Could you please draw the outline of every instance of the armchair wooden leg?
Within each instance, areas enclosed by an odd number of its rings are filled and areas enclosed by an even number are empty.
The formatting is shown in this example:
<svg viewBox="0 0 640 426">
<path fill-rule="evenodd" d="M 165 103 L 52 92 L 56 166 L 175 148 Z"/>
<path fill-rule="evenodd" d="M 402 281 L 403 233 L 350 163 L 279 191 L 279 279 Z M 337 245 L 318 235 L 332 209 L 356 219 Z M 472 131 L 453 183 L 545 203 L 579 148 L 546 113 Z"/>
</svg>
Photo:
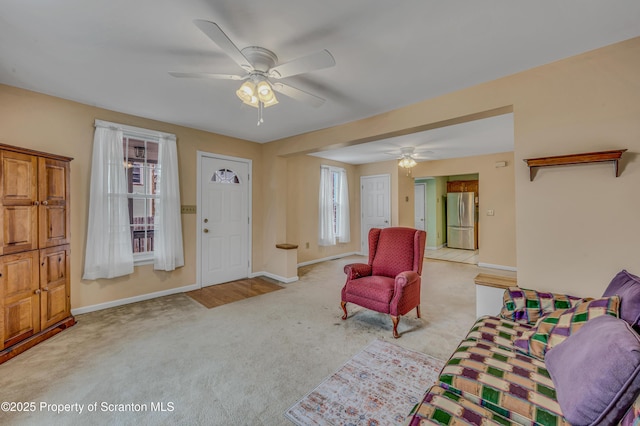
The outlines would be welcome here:
<svg viewBox="0 0 640 426">
<path fill-rule="evenodd" d="M 421 318 L 420 305 L 417 305 L 416 310 L 417 314 L 417 318 Z"/>
<path fill-rule="evenodd" d="M 397 328 L 399 321 L 399 316 L 393 316 L 392 314 L 391 318 L 393 323 L 393 334 L 394 338 L 399 338 L 400 336 L 397 330 Z"/>
<path fill-rule="evenodd" d="M 342 320 L 346 320 L 348 316 L 348 315 L 346 307 L 346 303 L 348 302 L 342 301 L 341 302 L 341 306 L 344 312 L 344 315 L 342 316 Z"/>
</svg>

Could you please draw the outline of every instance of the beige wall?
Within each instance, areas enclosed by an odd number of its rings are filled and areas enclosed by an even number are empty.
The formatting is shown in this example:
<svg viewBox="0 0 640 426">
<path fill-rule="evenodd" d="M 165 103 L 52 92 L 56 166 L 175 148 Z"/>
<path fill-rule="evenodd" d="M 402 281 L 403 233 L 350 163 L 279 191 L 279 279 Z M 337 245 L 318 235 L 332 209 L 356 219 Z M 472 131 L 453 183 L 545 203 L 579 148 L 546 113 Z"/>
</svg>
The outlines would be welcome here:
<svg viewBox="0 0 640 426">
<path fill-rule="evenodd" d="M 640 196 L 638 192 L 640 171 L 640 37 L 542 68 L 514 77 L 512 84 L 518 87 L 514 109 L 515 126 L 518 257 L 519 279 L 522 285 L 556 289 L 595 297 L 600 295 L 615 273 L 623 268 L 640 275 L 638 242 L 640 238 Z M 623 148 L 630 150 L 623 155 L 621 176 L 615 179 L 611 163 L 540 169 L 532 183 L 523 159 L 554 155 L 569 154 Z"/>
<path fill-rule="evenodd" d="M 640 174 L 638 155 L 640 146 L 640 37 L 618 44 L 439 97 L 373 117 L 262 145 L 127 115 L 0 85 L 0 142 L 75 157 L 72 167 L 72 307 L 82 307 L 195 283 L 196 215 L 183 215 L 186 267 L 171 273 L 156 273 L 148 266 L 136 268 L 136 273 L 126 278 L 88 282 L 80 280 L 84 254 L 93 122 L 96 118 L 177 134 L 181 174 L 182 204 L 196 204 L 195 183 L 196 150 L 201 150 L 252 159 L 254 168 L 253 203 L 253 271 L 278 271 L 281 259 L 274 244 L 289 241 L 289 236 L 306 240 L 299 231 L 316 228 L 318 224 L 297 215 L 295 195 L 317 190 L 311 181 L 293 189 L 288 186 L 290 160 L 292 169 L 301 165 L 290 159 L 305 153 L 374 140 L 381 137 L 428 129 L 513 111 L 515 147 L 511 169 L 486 168 L 475 170 L 445 171 L 449 173 L 480 172 L 482 213 L 491 207 L 497 214 L 481 228 L 481 243 L 490 250 L 483 250 L 481 262 L 517 266 L 519 284 L 527 287 L 568 292 L 588 296 L 598 296 L 615 273 L 623 267 L 639 274 L 636 242 L 640 236 L 640 197 L 636 196 Z M 612 149 L 629 148 L 623 157 L 621 177 L 614 178 L 611 166 L 605 164 L 542 169 L 531 183 L 524 158 Z M 414 210 L 403 207 L 404 195 L 412 196 L 411 184 L 393 161 L 355 167 L 355 183 L 364 175 L 391 173 L 392 182 L 392 224 L 411 225 Z M 507 184 L 499 195 L 484 197 L 493 191 L 482 182 L 503 181 L 498 173 L 514 173 L 516 245 L 487 237 L 492 226 L 508 233 L 513 229 L 507 214 L 514 204 Z M 359 221 L 355 219 L 352 240 L 359 236 Z M 319 252 L 301 255 L 309 260 L 323 254 Z M 432 170 L 423 170 L 413 176 L 437 174 Z M 438 168 L 438 164 L 421 164 L 419 168 Z M 456 168 L 456 161 L 441 167 Z M 359 190 L 354 203 L 359 206 Z M 298 222 L 288 227 L 288 219 Z"/>
<path fill-rule="evenodd" d="M 636 242 L 640 234 L 640 222 L 636 218 L 640 205 L 640 197 L 635 196 L 639 174 L 637 155 L 640 145 L 640 37 L 432 99 L 370 118 L 270 143 L 270 150 L 277 155 L 292 155 L 365 142 L 386 136 L 437 127 L 486 115 L 514 112 L 514 167 L 516 202 L 516 261 L 519 283 L 526 287 L 563 291 L 586 296 L 599 296 L 612 276 L 623 267 L 639 274 Z M 603 150 L 627 147 L 621 178 L 613 178 L 611 167 L 606 165 L 578 166 L 542 170 L 534 182 L 529 182 L 528 171 L 522 160 L 526 158 Z M 492 204 L 498 214 L 508 207 L 509 202 L 496 199 Z M 488 263 L 505 263 L 492 257 L 483 260 Z"/>
<path fill-rule="evenodd" d="M 357 179 L 355 166 L 305 155 L 287 158 L 288 183 L 287 212 L 287 242 L 298 244 L 298 264 L 319 259 L 330 258 L 340 254 L 359 252 L 359 204 L 356 200 L 359 195 L 359 186 Z M 349 243 L 339 243 L 334 246 L 318 246 L 319 195 L 320 169 L 321 165 L 335 166 L 344 168 L 347 172 L 350 207 L 351 239 Z M 305 247 L 308 242 L 309 248 Z"/>
<path fill-rule="evenodd" d="M 90 173 L 94 120 L 99 119 L 176 134 L 179 160 L 181 203 L 195 205 L 197 200 L 196 187 L 196 151 L 201 150 L 253 160 L 253 174 L 259 180 L 262 173 L 262 146 L 258 144 L 93 107 L 7 86 L 0 85 L 0 143 L 8 144 L 73 157 L 71 165 L 71 248 L 72 252 L 71 271 L 71 304 L 74 309 L 186 286 L 196 283 L 196 215 L 183 215 L 183 229 L 185 266 L 172 272 L 154 271 L 152 265 L 138 266 L 133 275 L 109 280 L 86 281 L 81 279 L 84 257 L 89 197 Z M 263 229 L 261 187 L 253 185 L 253 237 L 254 247 L 262 247 L 262 233 L 257 231 Z M 255 269 L 260 270 L 264 265 L 260 250 L 255 248 L 252 257 Z"/>
<path fill-rule="evenodd" d="M 480 249 L 478 262 L 494 266 L 516 268 L 516 246 L 515 223 L 516 219 L 515 206 L 514 154 L 510 152 L 497 154 L 422 162 L 415 167 L 412 173 L 417 177 L 431 177 L 479 173 L 479 212 L 478 225 L 479 233 L 478 242 Z M 507 162 L 507 167 L 495 168 L 496 162 Z M 494 210 L 494 216 L 485 215 L 489 209 Z"/>
</svg>

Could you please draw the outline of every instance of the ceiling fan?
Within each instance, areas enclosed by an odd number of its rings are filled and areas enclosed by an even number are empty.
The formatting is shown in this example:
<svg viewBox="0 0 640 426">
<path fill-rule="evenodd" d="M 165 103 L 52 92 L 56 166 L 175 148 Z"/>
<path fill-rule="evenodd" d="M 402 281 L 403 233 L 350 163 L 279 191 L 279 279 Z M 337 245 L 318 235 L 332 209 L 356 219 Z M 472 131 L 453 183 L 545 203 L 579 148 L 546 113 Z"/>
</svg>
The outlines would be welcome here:
<svg viewBox="0 0 640 426">
<path fill-rule="evenodd" d="M 335 60 L 328 50 L 322 50 L 279 65 L 277 55 L 270 50 L 257 46 L 249 46 L 240 50 L 229 38 L 216 23 L 204 20 L 194 20 L 195 25 L 216 44 L 235 62 L 247 73 L 243 75 L 223 74 L 200 72 L 191 73 L 179 72 L 168 72 L 172 76 L 182 78 L 199 78 L 222 79 L 245 81 L 235 93 L 244 103 L 259 109 L 259 116 L 258 125 L 263 122 L 262 115 L 263 108 L 278 104 L 274 91 L 294 99 L 308 104 L 314 107 L 319 107 L 325 102 L 323 98 L 283 83 L 277 80 L 296 75 L 334 66 Z"/>
<path fill-rule="evenodd" d="M 415 147 L 409 146 L 405 147 L 400 147 L 400 155 L 397 154 L 397 152 L 390 152 L 386 154 L 397 156 L 396 157 L 399 161 L 398 165 L 403 168 L 407 169 L 407 175 L 409 175 L 412 168 L 416 166 L 417 164 L 416 160 L 418 159 L 429 158 L 421 156 L 424 154 L 433 154 L 433 151 L 427 151 L 415 152 Z"/>
</svg>

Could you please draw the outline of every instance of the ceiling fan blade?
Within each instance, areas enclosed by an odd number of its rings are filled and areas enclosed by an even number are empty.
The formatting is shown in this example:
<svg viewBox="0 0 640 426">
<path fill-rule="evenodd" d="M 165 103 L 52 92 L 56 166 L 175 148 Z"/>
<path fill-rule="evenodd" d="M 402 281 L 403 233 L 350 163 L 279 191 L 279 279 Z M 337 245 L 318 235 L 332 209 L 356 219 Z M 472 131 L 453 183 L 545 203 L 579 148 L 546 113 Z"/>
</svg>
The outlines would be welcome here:
<svg viewBox="0 0 640 426">
<path fill-rule="evenodd" d="M 299 58 L 293 60 L 277 66 L 269 70 L 269 76 L 278 79 L 292 76 L 312 71 L 335 66 L 336 62 L 330 52 L 326 50 L 323 50 L 318 52 Z"/>
<path fill-rule="evenodd" d="M 317 96 L 291 86 L 283 84 L 279 82 L 273 84 L 273 89 L 277 92 L 281 93 L 291 98 L 308 104 L 312 106 L 317 108 L 324 104 L 325 99 L 321 98 Z"/>
<path fill-rule="evenodd" d="M 204 20 L 194 20 L 195 25 L 203 32 L 242 68 L 248 71 L 253 71 L 253 66 L 236 46 L 228 37 L 216 23 Z"/>
<path fill-rule="evenodd" d="M 201 78 L 218 79 L 239 80 L 243 80 L 248 77 L 244 77 L 237 75 L 221 74 L 198 72 L 187 73 L 183 72 L 169 72 L 169 74 L 175 77 L 182 78 Z"/>
</svg>

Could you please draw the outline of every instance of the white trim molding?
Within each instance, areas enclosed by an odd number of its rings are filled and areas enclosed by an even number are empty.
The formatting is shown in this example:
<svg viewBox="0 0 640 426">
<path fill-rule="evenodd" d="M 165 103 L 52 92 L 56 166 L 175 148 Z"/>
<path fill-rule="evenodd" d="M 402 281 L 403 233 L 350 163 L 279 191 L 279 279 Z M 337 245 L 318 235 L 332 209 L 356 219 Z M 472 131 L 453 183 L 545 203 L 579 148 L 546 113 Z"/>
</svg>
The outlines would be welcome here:
<svg viewBox="0 0 640 426">
<path fill-rule="evenodd" d="M 286 278 L 281 276 L 264 271 L 260 271 L 262 272 L 255 272 L 250 274 L 248 278 L 254 278 L 262 276 L 287 284 L 295 282 L 299 280 L 298 276 Z"/>
<path fill-rule="evenodd" d="M 313 260 L 300 263 L 297 264 L 298 267 L 319 263 L 326 261 L 334 260 L 353 255 L 362 255 L 361 253 L 357 252 L 348 252 L 350 253 L 346 253 L 318 259 Z"/>
<path fill-rule="evenodd" d="M 124 305 L 138 302 L 153 299 L 160 297 L 197 290 L 201 287 L 196 284 L 150 293 L 112 301 L 70 310 L 73 315 L 78 315 Z"/>
<path fill-rule="evenodd" d="M 482 263 L 478 263 L 478 267 L 496 269 L 508 271 L 517 272 L 517 268 L 515 267 L 492 264 L 484 263 L 480 262 Z"/>
</svg>

